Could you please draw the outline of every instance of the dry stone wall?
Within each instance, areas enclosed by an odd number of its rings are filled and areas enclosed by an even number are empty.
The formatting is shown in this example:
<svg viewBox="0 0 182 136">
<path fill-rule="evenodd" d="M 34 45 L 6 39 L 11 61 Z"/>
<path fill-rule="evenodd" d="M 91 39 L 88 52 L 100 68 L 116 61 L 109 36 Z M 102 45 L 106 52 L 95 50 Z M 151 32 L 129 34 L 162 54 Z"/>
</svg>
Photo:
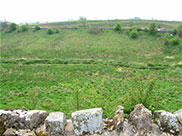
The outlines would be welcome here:
<svg viewBox="0 0 182 136">
<path fill-rule="evenodd" d="M 0 136 L 80 136 L 85 135 L 90 136 L 88 135 L 97 136 L 168 136 L 172 135 L 177 136 L 182 136 L 182 110 L 179 110 L 174 113 L 170 113 L 162 110 L 155 111 L 153 116 L 151 111 L 146 108 L 141 104 L 137 104 L 135 108 L 130 114 L 128 118 L 124 118 L 124 107 L 120 106 L 117 107 L 115 114 L 113 118 L 109 118 L 103 119 L 102 116 L 103 113 L 102 108 L 98 108 L 78 111 L 72 113 L 72 117 L 71 120 L 66 120 L 66 115 L 62 112 L 53 112 L 48 115 L 46 111 L 36 110 L 32 110 L 28 111 L 24 110 L 0 110 Z M 151 118 L 154 117 L 154 120 Z"/>
</svg>

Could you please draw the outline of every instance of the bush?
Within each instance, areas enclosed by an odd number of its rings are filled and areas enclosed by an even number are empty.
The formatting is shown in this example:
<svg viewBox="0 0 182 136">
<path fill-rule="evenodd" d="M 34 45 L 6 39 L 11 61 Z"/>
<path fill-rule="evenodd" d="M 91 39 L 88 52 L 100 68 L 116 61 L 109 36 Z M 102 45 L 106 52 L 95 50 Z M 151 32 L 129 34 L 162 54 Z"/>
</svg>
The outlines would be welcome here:
<svg viewBox="0 0 182 136">
<path fill-rule="evenodd" d="M 165 45 L 178 45 L 180 42 L 179 38 L 178 38 L 167 33 L 167 35 L 166 33 L 164 37 Z"/>
<path fill-rule="evenodd" d="M 50 28 L 48 28 L 47 32 L 49 35 L 53 34 L 53 30 Z"/>
<path fill-rule="evenodd" d="M 89 33 L 92 34 L 100 34 L 102 31 L 102 29 L 98 28 L 89 28 Z"/>
<path fill-rule="evenodd" d="M 8 28 L 8 32 L 12 32 L 16 30 L 17 29 L 17 25 L 14 23 L 10 23 L 12 24 L 9 24 Z"/>
<path fill-rule="evenodd" d="M 173 31 L 173 35 L 177 35 L 177 29 L 175 29 L 177 28 L 173 29 L 172 33 Z"/>
<path fill-rule="evenodd" d="M 157 32 L 157 28 L 156 30 L 157 26 L 154 22 L 151 22 L 149 25 L 149 32 L 151 35 L 155 35 Z"/>
<path fill-rule="evenodd" d="M 34 31 L 36 31 L 40 30 L 40 28 L 37 24 L 34 29 Z"/>
<path fill-rule="evenodd" d="M 133 39 L 137 38 L 138 37 L 138 33 L 137 30 L 133 29 L 135 30 L 132 30 L 129 34 L 129 36 Z"/>
<path fill-rule="evenodd" d="M 59 30 L 57 29 L 56 28 L 55 33 L 59 33 Z"/>
<path fill-rule="evenodd" d="M 148 32 L 149 30 L 146 28 L 144 28 L 144 32 Z"/>
<path fill-rule="evenodd" d="M 87 27 L 88 25 L 87 19 L 83 17 L 80 17 L 78 23 L 79 21 L 79 26 L 82 27 Z"/>
<path fill-rule="evenodd" d="M 20 29 L 19 27 L 18 32 L 24 32 L 28 30 L 28 27 L 26 25 L 22 25 L 21 27 L 20 25 Z"/>
<path fill-rule="evenodd" d="M 139 31 L 141 31 L 141 28 L 138 26 L 131 26 L 133 27 L 129 28 L 130 31 L 134 30 Z"/>
<path fill-rule="evenodd" d="M 122 30 L 121 24 L 117 24 L 116 26 L 115 24 L 114 30 L 117 32 L 121 32 Z"/>
<path fill-rule="evenodd" d="M 177 29 L 177 33 L 179 37 L 182 37 L 182 25 L 180 25 Z"/>
<path fill-rule="evenodd" d="M 157 101 L 159 99 L 155 92 L 155 83 L 156 83 L 155 79 L 152 79 L 150 80 L 146 83 L 142 82 L 142 78 L 141 80 L 140 77 L 134 77 L 134 78 L 130 80 L 130 85 L 129 83 L 126 87 L 128 91 L 127 92 L 124 96 L 122 100 L 121 98 L 121 103 L 123 103 L 123 106 L 126 107 L 125 110 L 126 113 L 130 113 L 137 104 L 142 104 L 149 109 L 153 111 L 156 109 L 157 109 L 162 106 L 158 104 Z"/>
<path fill-rule="evenodd" d="M 9 22 L 5 21 L 0 21 L 0 30 L 4 30 L 8 28 L 8 26 Z"/>
</svg>

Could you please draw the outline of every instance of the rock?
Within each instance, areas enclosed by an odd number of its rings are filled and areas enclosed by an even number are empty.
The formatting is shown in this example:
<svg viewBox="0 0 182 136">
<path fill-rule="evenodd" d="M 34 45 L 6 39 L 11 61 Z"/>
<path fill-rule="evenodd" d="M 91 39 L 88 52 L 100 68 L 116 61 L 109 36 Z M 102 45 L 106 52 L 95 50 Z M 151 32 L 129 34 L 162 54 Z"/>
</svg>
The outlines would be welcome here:
<svg viewBox="0 0 182 136">
<path fill-rule="evenodd" d="M 30 127 L 29 125 L 29 127 L 31 130 L 38 127 L 44 120 L 45 122 L 45 120 L 47 116 L 47 112 L 46 111 L 34 110 L 29 110 L 31 111 L 27 111 L 25 117 L 26 122 L 29 122 Z"/>
<path fill-rule="evenodd" d="M 65 129 L 65 136 L 73 136 L 74 134 L 74 130 L 73 125 L 71 120 L 67 120 L 67 123 Z"/>
<path fill-rule="evenodd" d="M 42 134 L 46 135 L 46 128 L 45 124 L 41 124 L 35 131 L 34 129 L 34 133 L 38 135 L 39 133 L 39 135 Z"/>
<path fill-rule="evenodd" d="M 96 108 L 94 109 L 85 110 L 77 111 L 72 113 L 72 120 L 74 128 L 74 132 L 77 136 L 79 135 L 88 134 L 86 133 L 91 134 L 101 134 L 102 132 L 102 108 Z"/>
<path fill-rule="evenodd" d="M 176 116 L 181 125 L 182 125 L 182 110 L 179 110 L 174 113 Z"/>
<path fill-rule="evenodd" d="M 36 136 L 34 132 L 29 129 L 20 129 L 19 131 L 18 129 L 18 134 L 16 135 L 21 136 Z"/>
<path fill-rule="evenodd" d="M 176 114 L 174 114 L 167 112 L 163 110 L 158 110 L 160 111 L 155 111 L 154 114 L 154 118 L 158 125 L 162 130 L 163 131 L 170 132 L 168 133 L 174 134 L 178 134 L 180 132 L 180 128 L 177 118 Z"/>
<path fill-rule="evenodd" d="M 60 112 L 52 112 L 52 114 L 51 112 L 47 118 L 46 118 L 45 122 L 46 128 L 46 132 L 48 135 L 52 135 L 57 136 L 64 135 L 64 133 L 66 122 L 66 117 L 64 113 Z"/>
<path fill-rule="evenodd" d="M 134 136 L 136 132 L 134 128 L 131 124 L 128 123 L 128 120 L 125 120 L 123 123 L 123 132 L 122 130 L 119 134 L 119 136 Z"/>
<path fill-rule="evenodd" d="M 17 131 L 14 129 L 10 128 L 8 129 L 4 132 L 3 136 L 16 136 L 17 135 Z"/>
<path fill-rule="evenodd" d="M 33 132 L 29 129 L 22 129 L 18 130 L 10 128 L 9 128 L 4 132 L 3 136 L 36 136 L 34 132 Z"/>
<path fill-rule="evenodd" d="M 117 131 L 119 132 L 123 131 L 124 116 L 124 107 L 122 106 L 118 106 L 116 111 L 115 114 L 114 119 L 113 117 L 114 122 L 114 126 Z"/>
<path fill-rule="evenodd" d="M 145 132 L 150 132 L 152 129 L 152 115 L 151 111 L 144 107 L 145 106 L 141 104 L 137 104 L 139 105 L 136 105 L 134 111 L 131 112 L 128 119 L 129 121 L 129 123 L 131 123 L 135 126 L 137 130 L 143 130 Z"/>
<path fill-rule="evenodd" d="M 31 129 L 31 130 L 38 127 L 45 119 L 47 115 L 46 111 L 34 110 L 27 111 L 23 110 L 0 110 L 0 120 L 4 118 L 6 118 L 4 124 L 6 128 L 24 129 Z"/>
</svg>

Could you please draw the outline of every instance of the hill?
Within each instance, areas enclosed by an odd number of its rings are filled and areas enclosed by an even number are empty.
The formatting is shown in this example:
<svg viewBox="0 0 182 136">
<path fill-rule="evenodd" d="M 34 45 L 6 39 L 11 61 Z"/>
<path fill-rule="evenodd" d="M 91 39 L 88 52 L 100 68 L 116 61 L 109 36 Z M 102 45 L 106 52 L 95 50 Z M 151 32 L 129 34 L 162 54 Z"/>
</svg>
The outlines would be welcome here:
<svg viewBox="0 0 182 136">
<path fill-rule="evenodd" d="M 140 32 L 138 39 L 132 39 L 127 36 L 125 32 L 119 33 L 112 30 L 104 30 L 99 34 L 90 34 L 88 29 L 79 29 L 77 30 L 59 30 L 59 33 L 50 35 L 47 34 L 47 30 L 41 30 L 34 32 L 31 30 L 21 33 L 14 32 L 10 33 L 1 32 L 1 86 L 0 109 L 9 108 L 43 109 L 49 111 L 65 111 L 69 117 L 72 112 L 78 109 L 84 109 L 98 107 L 102 107 L 104 111 L 104 117 L 112 117 L 117 105 L 123 105 L 125 107 L 125 113 L 129 113 L 137 103 L 142 103 L 148 108 L 153 111 L 159 109 L 163 109 L 169 111 L 175 111 L 182 107 L 182 46 L 166 46 L 157 40 L 157 36 L 152 36 L 145 32 Z M 176 24 L 171 23 L 169 28 Z M 97 23 L 98 27 L 98 23 L 93 21 L 92 24 Z"/>
</svg>

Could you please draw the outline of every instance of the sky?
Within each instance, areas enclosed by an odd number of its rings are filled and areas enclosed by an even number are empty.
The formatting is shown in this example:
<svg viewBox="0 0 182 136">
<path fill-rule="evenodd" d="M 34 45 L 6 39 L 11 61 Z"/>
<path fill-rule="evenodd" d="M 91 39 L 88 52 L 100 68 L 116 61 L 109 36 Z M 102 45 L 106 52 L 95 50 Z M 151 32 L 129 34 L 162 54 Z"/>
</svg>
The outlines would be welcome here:
<svg viewBox="0 0 182 136">
<path fill-rule="evenodd" d="M 64 21 L 77 20 L 81 17 L 85 17 L 89 20 L 97 20 L 120 19 L 127 19 L 135 17 L 139 17 L 143 19 L 171 20 L 172 21 L 182 21 L 182 0 L 0 0 L 0 20 L 4 20 L 17 23 L 23 23 L 46 22 L 51 22 Z"/>
</svg>

